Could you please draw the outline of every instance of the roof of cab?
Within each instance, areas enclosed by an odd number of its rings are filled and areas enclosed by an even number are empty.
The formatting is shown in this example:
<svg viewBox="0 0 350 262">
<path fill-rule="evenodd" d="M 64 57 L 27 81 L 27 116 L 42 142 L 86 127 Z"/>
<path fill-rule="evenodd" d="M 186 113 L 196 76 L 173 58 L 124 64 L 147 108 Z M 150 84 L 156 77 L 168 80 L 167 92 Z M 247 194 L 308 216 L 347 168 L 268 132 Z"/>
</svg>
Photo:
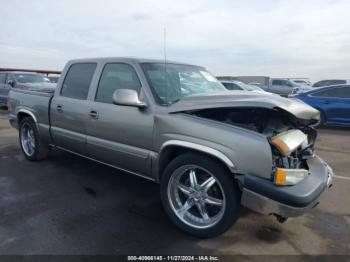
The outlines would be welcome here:
<svg viewBox="0 0 350 262">
<path fill-rule="evenodd" d="M 100 62 L 104 63 L 109 62 L 117 62 L 136 63 L 165 63 L 165 60 L 159 59 L 136 58 L 134 57 L 101 57 L 99 58 L 92 58 L 74 59 L 69 61 L 69 63 L 81 63 L 96 62 Z M 166 60 L 166 63 L 173 64 L 178 64 L 196 66 L 198 65 L 196 65 L 180 62 Z"/>
</svg>

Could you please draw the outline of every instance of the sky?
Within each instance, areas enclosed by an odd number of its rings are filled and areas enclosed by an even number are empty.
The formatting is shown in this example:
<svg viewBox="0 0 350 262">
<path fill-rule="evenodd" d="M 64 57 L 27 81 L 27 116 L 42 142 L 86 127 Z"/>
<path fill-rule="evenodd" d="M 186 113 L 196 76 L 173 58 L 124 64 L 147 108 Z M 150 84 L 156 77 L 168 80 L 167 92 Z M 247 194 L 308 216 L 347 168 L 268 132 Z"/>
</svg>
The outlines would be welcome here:
<svg viewBox="0 0 350 262">
<path fill-rule="evenodd" d="M 0 0 L 1 11 L 0 32 L 0 67 L 48 69 L 61 69 L 68 60 L 75 58 L 121 56 L 164 59 L 164 27 L 166 31 L 166 55 L 167 59 L 205 66 L 209 71 L 216 75 L 260 75 L 276 77 L 309 77 L 313 81 L 329 78 L 350 78 L 350 1 L 346 0 L 226 0 L 222 1 L 192 0 L 178 0 L 174 1 L 162 0 L 135 1 L 131 0 L 97 0 L 93 1 L 67 0 L 54 1 L 48 0 Z"/>
</svg>

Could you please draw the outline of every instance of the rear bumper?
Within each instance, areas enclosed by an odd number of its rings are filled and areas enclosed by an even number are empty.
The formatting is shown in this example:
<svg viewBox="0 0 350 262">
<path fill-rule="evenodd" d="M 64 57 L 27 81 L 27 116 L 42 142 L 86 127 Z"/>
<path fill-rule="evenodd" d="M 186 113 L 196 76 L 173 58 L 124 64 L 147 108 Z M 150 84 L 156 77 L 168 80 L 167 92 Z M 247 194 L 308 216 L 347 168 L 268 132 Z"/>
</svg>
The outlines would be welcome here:
<svg viewBox="0 0 350 262">
<path fill-rule="evenodd" d="M 299 216 L 307 212 L 318 204 L 321 196 L 332 184 L 333 171 L 322 159 L 316 156 L 316 157 L 309 160 L 307 162 L 310 171 L 310 175 L 297 185 L 281 187 L 274 185 L 271 181 L 254 176 L 246 175 L 244 182 L 241 200 L 241 204 L 257 212 L 264 214 L 276 214 L 285 217 L 294 217 Z"/>
</svg>

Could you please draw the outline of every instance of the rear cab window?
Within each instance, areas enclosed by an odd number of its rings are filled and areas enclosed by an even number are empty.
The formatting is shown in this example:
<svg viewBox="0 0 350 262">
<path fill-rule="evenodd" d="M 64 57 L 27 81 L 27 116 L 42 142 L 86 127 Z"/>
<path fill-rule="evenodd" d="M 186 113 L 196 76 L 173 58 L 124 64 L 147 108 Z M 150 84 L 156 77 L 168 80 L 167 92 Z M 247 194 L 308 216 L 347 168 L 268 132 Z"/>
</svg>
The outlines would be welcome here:
<svg viewBox="0 0 350 262">
<path fill-rule="evenodd" d="M 71 65 L 65 77 L 61 90 L 60 95 L 64 97 L 73 98 L 75 99 L 86 100 L 87 98 L 90 86 L 97 64 L 95 63 L 77 63 L 72 65 Z"/>
</svg>

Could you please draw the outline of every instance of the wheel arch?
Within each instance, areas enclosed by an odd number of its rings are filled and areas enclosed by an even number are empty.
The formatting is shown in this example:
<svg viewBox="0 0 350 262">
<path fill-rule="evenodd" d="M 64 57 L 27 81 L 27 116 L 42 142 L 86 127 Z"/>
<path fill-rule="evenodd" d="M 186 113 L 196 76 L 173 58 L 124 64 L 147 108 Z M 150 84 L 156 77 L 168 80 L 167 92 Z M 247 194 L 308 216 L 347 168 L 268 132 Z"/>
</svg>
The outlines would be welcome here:
<svg viewBox="0 0 350 262">
<path fill-rule="evenodd" d="M 36 124 L 37 122 L 37 120 L 34 114 L 30 111 L 26 109 L 19 109 L 16 114 L 18 122 L 18 125 L 24 118 L 29 117 L 31 117 Z"/>
<path fill-rule="evenodd" d="M 169 162 L 173 159 L 181 154 L 191 152 L 208 156 L 213 157 L 213 159 L 217 161 L 227 169 L 230 173 L 235 173 L 236 167 L 234 163 L 224 154 L 218 150 L 210 147 L 190 142 L 178 140 L 170 140 L 165 142 L 161 148 L 157 161 L 156 168 L 156 181 L 160 181 L 163 172 Z"/>
</svg>

